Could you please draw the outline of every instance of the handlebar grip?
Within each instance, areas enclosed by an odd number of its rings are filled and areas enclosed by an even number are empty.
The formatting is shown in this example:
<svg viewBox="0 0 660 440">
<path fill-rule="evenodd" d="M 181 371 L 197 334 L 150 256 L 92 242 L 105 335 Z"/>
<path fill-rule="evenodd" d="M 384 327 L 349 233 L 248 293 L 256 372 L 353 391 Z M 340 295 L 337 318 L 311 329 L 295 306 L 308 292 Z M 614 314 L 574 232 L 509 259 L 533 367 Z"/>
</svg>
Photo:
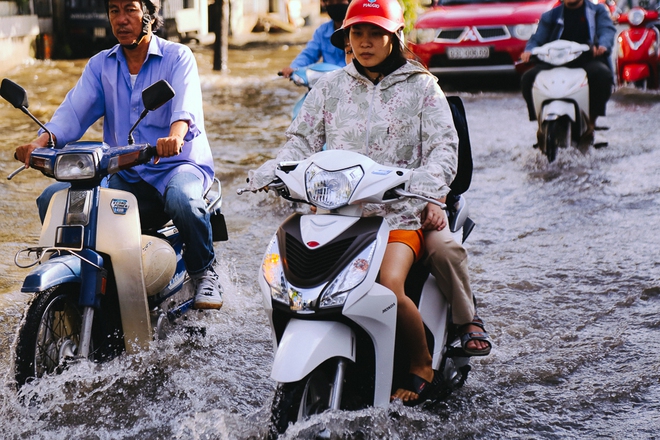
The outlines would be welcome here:
<svg viewBox="0 0 660 440">
<path fill-rule="evenodd" d="M 279 76 L 283 76 L 284 75 L 282 71 L 278 71 L 277 74 Z"/>
</svg>

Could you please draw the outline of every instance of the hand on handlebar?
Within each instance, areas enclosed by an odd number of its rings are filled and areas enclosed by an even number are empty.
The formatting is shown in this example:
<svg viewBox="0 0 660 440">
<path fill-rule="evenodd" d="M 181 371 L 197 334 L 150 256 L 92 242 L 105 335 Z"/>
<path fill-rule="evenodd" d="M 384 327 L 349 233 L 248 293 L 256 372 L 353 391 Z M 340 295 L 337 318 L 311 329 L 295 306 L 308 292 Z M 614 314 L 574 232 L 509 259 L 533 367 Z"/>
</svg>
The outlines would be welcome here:
<svg viewBox="0 0 660 440">
<path fill-rule="evenodd" d="M 279 72 L 278 73 L 279 76 L 280 74 L 285 78 L 289 78 L 293 72 L 294 70 L 293 68 L 289 67 L 285 67 Z"/>
<path fill-rule="evenodd" d="M 600 56 L 606 53 L 607 49 L 605 47 L 599 46 L 594 46 L 592 50 L 593 50 L 593 56 L 596 57 Z"/>
<path fill-rule="evenodd" d="M 38 148 L 45 148 L 48 144 L 49 137 L 47 133 L 43 133 L 31 142 L 17 147 L 14 154 L 14 158 L 19 161 L 24 163 L 25 168 L 29 168 L 30 162 L 30 158 L 33 151 Z"/>
<path fill-rule="evenodd" d="M 525 51 L 521 53 L 520 57 L 520 61 L 524 63 L 528 63 L 530 60 L 532 54 L 530 52 Z"/>
</svg>

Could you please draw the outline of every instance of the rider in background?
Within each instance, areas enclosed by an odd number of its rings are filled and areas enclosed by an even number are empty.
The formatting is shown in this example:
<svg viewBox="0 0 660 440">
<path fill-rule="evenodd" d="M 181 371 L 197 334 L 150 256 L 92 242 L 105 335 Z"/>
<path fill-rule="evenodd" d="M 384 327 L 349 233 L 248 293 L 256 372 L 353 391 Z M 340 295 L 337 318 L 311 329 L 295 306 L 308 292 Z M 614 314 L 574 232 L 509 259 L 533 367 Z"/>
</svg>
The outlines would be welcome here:
<svg viewBox="0 0 660 440">
<path fill-rule="evenodd" d="M 342 67 L 346 65 L 345 58 L 345 52 L 341 49 L 334 46 L 330 40 L 333 33 L 340 28 L 344 19 L 350 0 L 321 0 L 321 4 L 329 15 L 331 20 L 319 26 L 315 31 L 312 38 L 300 54 L 294 59 L 289 67 L 281 69 L 282 75 L 288 79 L 295 69 L 313 64 L 321 60 L 326 63 L 333 64 Z"/>
<path fill-rule="evenodd" d="M 590 1 L 580 0 L 563 0 L 563 4 L 544 13 L 541 17 L 537 30 L 528 42 L 520 58 L 524 62 L 529 62 L 532 49 L 539 47 L 549 42 L 561 39 L 589 45 L 592 49 L 592 56 L 586 57 L 581 57 L 569 64 L 569 67 L 581 67 L 586 71 L 589 83 L 590 121 L 588 135 L 593 136 L 597 117 L 605 115 L 606 105 L 612 93 L 613 79 L 613 71 L 610 58 L 612 51 L 616 30 L 611 18 L 609 10 L 602 4 L 595 4 Z M 539 71 L 554 67 L 544 63 L 540 63 L 523 74 L 521 81 L 522 92 L 528 108 L 530 121 L 537 120 L 532 97 L 532 86 Z"/>
<path fill-rule="evenodd" d="M 156 141 L 157 156 L 156 161 L 111 175 L 108 187 L 129 191 L 137 197 L 142 228 L 158 228 L 171 219 L 181 234 L 185 247 L 184 262 L 195 287 L 195 308 L 219 309 L 222 305 L 222 291 L 218 276 L 213 268 L 215 261 L 210 218 L 203 195 L 213 182 L 214 174 L 213 158 L 205 132 L 201 88 L 195 59 L 189 47 L 162 39 L 152 33 L 162 25 L 162 18 L 158 16 L 160 0 L 105 0 L 106 10 L 113 32 L 119 43 L 112 48 L 101 52 L 90 59 L 77 83 L 46 125 L 53 134 L 57 149 L 79 139 L 98 119 L 103 118 L 103 141 L 112 147 L 126 145 L 129 131 L 143 110 L 141 91 L 161 78 L 167 80 L 176 93 L 173 99 L 147 116 L 134 132 L 136 143 L 150 143 Z M 32 150 L 47 146 L 48 134 L 42 130 L 34 141 L 16 148 L 16 157 L 28 167 Z M 55 192 L 68 187 L 68 183 L 58 182 L 48 187 L 37 200 L 42 223 L 51 198 Z"/>
</svg>

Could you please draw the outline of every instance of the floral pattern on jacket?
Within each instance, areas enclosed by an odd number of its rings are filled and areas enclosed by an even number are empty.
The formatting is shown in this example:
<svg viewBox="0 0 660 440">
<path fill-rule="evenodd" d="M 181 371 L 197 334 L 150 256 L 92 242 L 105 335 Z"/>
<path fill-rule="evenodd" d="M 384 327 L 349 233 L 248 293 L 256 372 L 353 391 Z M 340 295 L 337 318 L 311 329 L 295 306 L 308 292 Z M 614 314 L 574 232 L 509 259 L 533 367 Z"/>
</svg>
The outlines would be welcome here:
<svg viewBox="0 0 660 440">
<path fill-rule="evenodd" d="M 409 61 L 375 85 L 357 71 L 353 64 L 328 74 L 320 79 L 308 95 L 297 117 L 286 132 L 287 140 L 275 159 L 267 162 L 252 174 L 250 181 L 253 188 L 263 187 L 273 180 L 275 168 L 279 162 L 301 160 L 323 149 L 326 143 L 329 149 L 351 150 L 363 154 L 384 165 L 413 169 L 409 191 L 437 199 L 445 196 L 456 173 L 458 138 L 447 101 L 434 76 L 416 62 Z M 420 200 L 408 199 L 388 205 L 366 205 L 364 215 L 380 215 L 386 218 L 391 229 L 417 229 L 421 228 L 420 215 L 426 203 Z"/>
</svg>

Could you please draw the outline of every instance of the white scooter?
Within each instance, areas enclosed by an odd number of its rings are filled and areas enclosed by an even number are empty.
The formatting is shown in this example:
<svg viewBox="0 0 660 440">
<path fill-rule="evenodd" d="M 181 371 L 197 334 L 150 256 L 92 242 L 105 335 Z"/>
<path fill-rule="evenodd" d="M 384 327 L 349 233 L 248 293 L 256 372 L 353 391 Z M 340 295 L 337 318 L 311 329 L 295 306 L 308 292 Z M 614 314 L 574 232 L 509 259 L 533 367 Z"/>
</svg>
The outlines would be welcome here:
<svg viewBox="0 0 660 440">
<path fill-rule="evenodd" d="M 593 143 L 593 139 L 584 137 L 589 127 L 589 86 L 585 69 L 564 67 L 568 63 L 575 60 L 590 49 L 588 45 L 564 40 L 556 40 L 542 46 L 532 49 L 532 55 L 541 61 L 557 67 L 539 72 L 535 79 L 532 90 L 532 96 L 539 126 L 537 134 L 539 148 L 547 157 L 549 162 L 554 161 L 559 148 L 566 148 L 572 145 L 583 151 Z"/>
<path fill-rule="evenodd" d="M 270 437 L 275 438 L 286 430 L 289 424 L 329 409 L 360 409 L 368 406 L 387 407 L 392 393 L 400 385 L 408 370 L 405 346 L 395 349 L 397 306 L 396 295 L 376 281 L 389 236 L 389 227 L 382 217 L 361 217 L 364 203 L 388 204 L 407 198 L 421 199 L 431 203 L 440 203 L 407 191 L 412 170 L 381 165 L 358 153 L 341 150 L 330 150 L 317 153 L 303 161 L 281 163 L 276 172 L 278 179 L 267 187 L 286 199 L 311 204 L 317 208 L 315 215 L 293 214 L 281 225 L 269 244 L 263 260 L 259 278 L 264 304 L 272 329 L 275 353 L 271 376 L 278 384 L 272 407 Z M 427 330 L 428 343 L 437 377 L 441 378 L 440 390 L 427 404 L 433 404 L 463 385 L 470 369 L 469 362 L 451 325 L 449 306 L 425 266 L 413 266 L 405 290 L 417 303 Z M 451 215 L 449 224 L 458 239 L 465 238 L 474 224 L 468 217 L 466 200 L 458 194 L 448 209 Z"/>
</svg>

